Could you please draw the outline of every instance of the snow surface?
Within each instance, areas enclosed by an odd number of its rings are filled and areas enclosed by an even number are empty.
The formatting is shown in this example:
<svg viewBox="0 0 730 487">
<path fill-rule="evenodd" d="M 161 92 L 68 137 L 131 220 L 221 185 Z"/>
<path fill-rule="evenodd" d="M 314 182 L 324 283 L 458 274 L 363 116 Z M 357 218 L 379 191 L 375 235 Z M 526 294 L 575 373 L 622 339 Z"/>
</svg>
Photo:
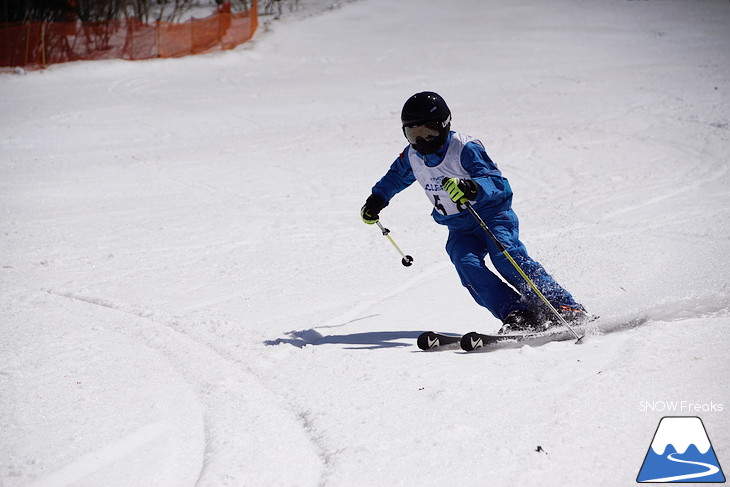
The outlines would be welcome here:
<svg viewBox="0 0 730 487">
<path fill-rule="evenodd" d="M 22 75 L 0 77 L 0 486 L 480 485 L 561 486 L 633 485 L 661 416 L 700 415 L 722 465 L 730 465 L 729 389 L 730 263 L 730 3 L 718 0 L 452 0 L 362 0 L 311 16 L 288 17 L 233 51 L 179 59 L 72 63 Z M 592 312 L 612 321 L 648 318 L 642 326 L 613 333 L 595 333 L 582 345 L 564 342 L 478 354 L 418 352 L 414 338 L 426 328 L 452 332 L 498 329 L 499 324 L 462 289 L 443 249 L 447 232 L 431 221 L 420 187 L 402 192 L 380 216 L 395 240 L 416 261 L 408 269 L 378 229 L 361 223 L 358 212 L 371 187 L 406 144 L 399 127 L 399 110 L 409 95 L 427 89 L 442 93 L 454 113 L 454 128 L 482 139 L 516 191 L 515 205 L 529 251 Z"/>
</svg>

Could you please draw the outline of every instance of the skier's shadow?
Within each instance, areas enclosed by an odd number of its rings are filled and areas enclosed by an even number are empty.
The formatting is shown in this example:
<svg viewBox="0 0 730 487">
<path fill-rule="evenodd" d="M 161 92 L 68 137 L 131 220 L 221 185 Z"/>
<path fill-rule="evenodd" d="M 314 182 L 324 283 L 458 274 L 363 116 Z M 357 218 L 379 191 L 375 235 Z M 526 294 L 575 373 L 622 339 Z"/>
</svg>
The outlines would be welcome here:
<svg viewBox="0 0 730 487">
<path fill-rule="evenodd" d="M 398 340 L 409 339 L 415 339 L 419 336 L 420 332 L 416 331 L 391 331 L 369 332 L 340 335 L 324 335 L 313 329 L 292 331 L 286 334 L 288 338 L 280 338 L 273 340 L 268 340 L 263 343 L 270 346 L 284 344 L 288 344 L 300 348 L 309 345 L 339 344 L 350 345 L 347 349 L 374 349 L 412 346 L 414 342 L 404 342 Z"/>
</svg>

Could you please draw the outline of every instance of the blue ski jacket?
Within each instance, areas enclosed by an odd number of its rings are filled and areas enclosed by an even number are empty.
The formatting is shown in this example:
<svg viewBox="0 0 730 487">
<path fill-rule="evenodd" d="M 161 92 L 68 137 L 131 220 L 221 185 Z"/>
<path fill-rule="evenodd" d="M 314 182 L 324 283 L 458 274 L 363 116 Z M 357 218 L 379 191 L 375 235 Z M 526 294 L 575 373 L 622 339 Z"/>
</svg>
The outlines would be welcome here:
<svg viewBox="0 0 730 487">
<path fill-rule="evenodd" d="M 480 140 L 451 131 L 443 147 L 432 154 L 420 154 L 409 145 L 393 163 L 387 172 L 372 188 L 372 193 L 379 195 L 388 203 L 398 193 L 408 187 L 418 179 L 434 207 L 431 215 L 437 223 L 445 225 L 453 230 L 473 228 L 475 221 L 464 206 L 449 204 L 456 207 L 458 211 L 450 211 L 443 203 L 449 198 L 441 188 L 440 181 L 445 177 L 469 178 L 477 182 L 480 188 L 476 200 L 472 201 L 473 208 L 486 220 L 503 211 L 511 209 L 512 191 L 508 181 L 501 173 L 497 166 L 490 158 Z M 448 150 L 452 144 L 456 144 L 453 151 Z M 414 173 L 414 166 L 419 176 Z"/>
</svg>

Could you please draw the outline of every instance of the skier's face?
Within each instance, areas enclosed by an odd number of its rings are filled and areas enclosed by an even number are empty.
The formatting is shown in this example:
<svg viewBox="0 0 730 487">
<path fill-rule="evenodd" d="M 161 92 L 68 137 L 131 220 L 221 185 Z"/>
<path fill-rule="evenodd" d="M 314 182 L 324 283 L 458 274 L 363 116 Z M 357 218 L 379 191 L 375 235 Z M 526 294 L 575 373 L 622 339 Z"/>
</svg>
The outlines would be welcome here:
<svg viewBox="0 0 730 487">
<path fill-rule="evenodd" d="M 428 142 L 436 138 L 439 134 L 438 122 L 424 122 L 426 123 L 421 123 L 403 126 L 404 135 L 405 135 L 407 139 L 414 147 L 423 143 Z"/>
</svg>

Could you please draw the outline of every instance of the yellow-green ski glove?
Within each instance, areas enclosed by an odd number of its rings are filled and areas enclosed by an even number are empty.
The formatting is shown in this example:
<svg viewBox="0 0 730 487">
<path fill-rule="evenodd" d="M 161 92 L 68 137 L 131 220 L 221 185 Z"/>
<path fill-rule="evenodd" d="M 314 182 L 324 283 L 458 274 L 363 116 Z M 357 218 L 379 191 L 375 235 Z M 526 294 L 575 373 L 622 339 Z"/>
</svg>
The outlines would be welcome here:
<svg viewBox="0 0 730 487">
<path fill-rule="evenodd" d="M 476 199 L 478 195 L 478 184 L 474 181 L 470 179 L 449 178 L 445 178 L 442 182 L 442 187 L 448 194 L 451 200 L 456 203 L 465 204 L 467 201 Z"/>
</svg>

